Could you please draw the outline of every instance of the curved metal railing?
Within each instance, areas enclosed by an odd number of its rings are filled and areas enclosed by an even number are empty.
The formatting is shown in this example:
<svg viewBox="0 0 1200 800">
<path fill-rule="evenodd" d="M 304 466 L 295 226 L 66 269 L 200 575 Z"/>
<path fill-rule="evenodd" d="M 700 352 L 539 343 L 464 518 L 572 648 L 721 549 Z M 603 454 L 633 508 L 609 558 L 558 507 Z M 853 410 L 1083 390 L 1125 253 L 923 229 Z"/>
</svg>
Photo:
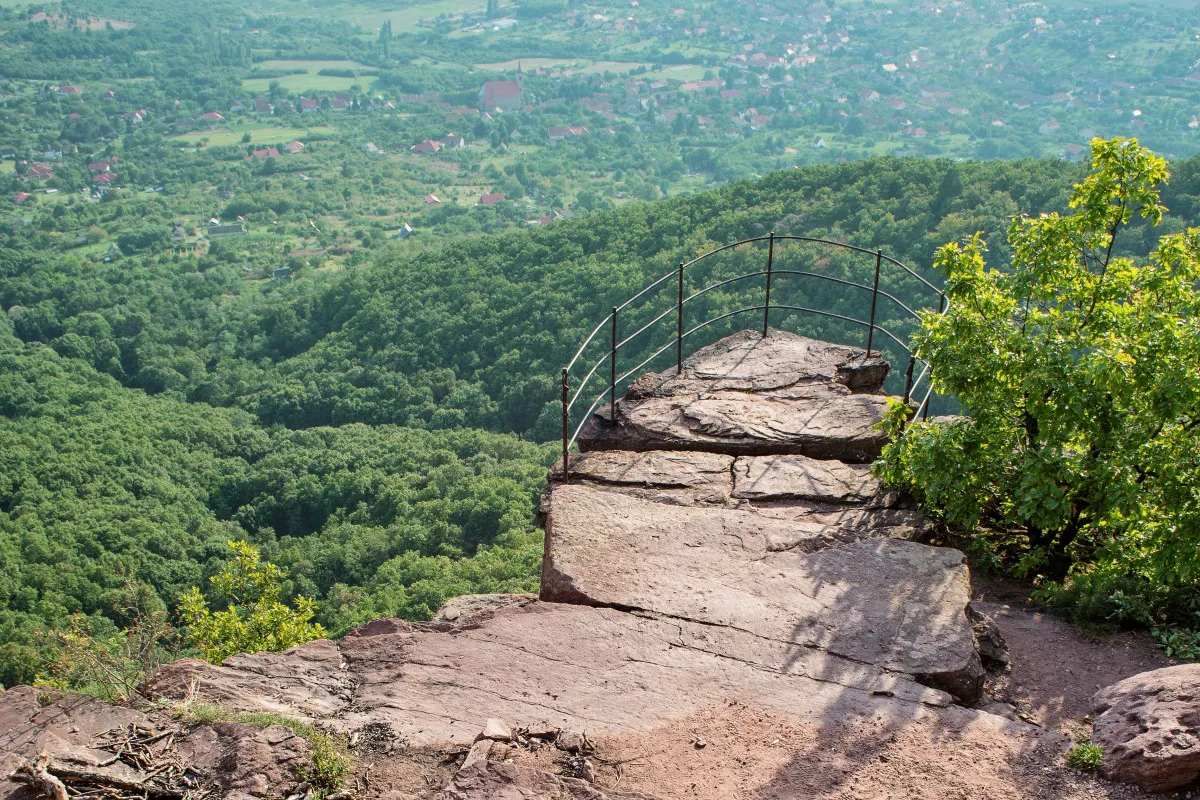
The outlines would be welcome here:
<svg viewBox="0 0 1200 800">
<path fill-rule="evenodd" d="M 909 359 L 905 375 L 904 402 L 911 403 L 924 387 L 924 394 L 914 409 L 913 419 L 928 415 L 933 390 L 929 364 L 916 356 L 904 340 L 877 322 L 876 315 L 879 297 L 891 301 L 905 316 L 920 320 L 919 312 L 880 286 L 881 266 L 886 262 L 899 268 L 937 298 L 938 313 L 944 314 L 948 307 L 944 291 L 896 259 L 884 254 L 881 249 L 871 250 L 842 242 L 814 237 L 778 236 L 773 233 L 723 245 L 685 262 L 646 286 L 600 320 L 562 371 L 562 451 L 564 480 L 569 476 L 568 452 L 607 394 L 613 425 L 616 420 L 616 391 L 618 386 L 674 347 L 677 374 L 682 371 L 683 340 L 716 323 L 745 313 L 762 312 L 762 332 L 766 335 L 772 310 L 789 311 L 839 320 L 866 328 L 866 355 L 871 355 L 876 331 L 886 336 L 908 354 Z M 870 318 L 866 320 L 828 310 L 771 302 L 772 283 L 775 277 L 785 275 L 813 278 L 871 293 Z M 871 285 L 808 270 L 774 269 L 775 247 L 777 242 L 802 242 L 828 246 L 874 257 L 874 276 Z M 690 267 L 720 253 L 764 241 L 768 244 L 766 269 L 720 280 L 685 296 L 685 274 Z M 748 279 L 765 278 L 763 302 L 720 314 L 685 330 L 684 310 L 687 305 L 713 291 Z M 618 317 L 630 306 L 671 279 L 676 278 L 676 303 L 622 339 L 618 337 Z M 674 314 L 676 319 L 675 334 L 670 341 L 621 375 L 617 374 L 618 355 L 622 350 Z M 574 393 L 570 390 L 570 379 L 585 350 L 607 326 L 610 330 L 610 346 L 607 352 L 588 368 Z M 572 431 L 571 414 L 579 403 L 586 402 L 585 391 L 598 372 L 607 363 L 609 370 L 607 385 L 596 395 Z M 918 360 L 922 365 L 920 372 L 913 376 Z"/>
</svg>

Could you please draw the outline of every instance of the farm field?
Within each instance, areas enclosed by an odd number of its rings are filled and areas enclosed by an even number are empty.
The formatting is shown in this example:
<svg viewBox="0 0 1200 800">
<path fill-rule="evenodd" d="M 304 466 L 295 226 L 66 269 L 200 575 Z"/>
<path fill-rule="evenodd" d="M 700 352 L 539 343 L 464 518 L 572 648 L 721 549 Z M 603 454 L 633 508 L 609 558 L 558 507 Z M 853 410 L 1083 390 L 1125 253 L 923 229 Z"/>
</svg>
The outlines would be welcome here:
<svg viewBox="0 0 1200 800">
<path fill-rule="evenodd" d="M 305 69 L 311 74 L 316 74 L 323 69 L 371 69 L 368 66 L 352 60 L 316 60 L 294 59 L 270 59 L 255 64 L 256 67 L 267 69 L 292 70 Z"/>
<path fill-rule="evenodd" d="M 644 61 L 622 61 L 612 60 L 594 61 L 582 59 L 530 57 L 497 62 L 474 64 L 476 68 L 500 72 L 512 72 L 519 66 L 524 70 L 543 68 L 558 68 L 569 74 L 589 75 L 609 72 L 624 74 L 640 68 L 653 69 L 654 64 Z M 704 73 L 706 68 L 695 65 L 684 64 L 667 66 L 653 73 L 671 79 L 685 81 L 699 79 Z"/>
<path fill-rule="evenodd" d="M 332 128 L 312 128 L 236 125 L 227 130 L 195 131 L 173 137 L 169 140 L 180 144 L 195 145 L 206 138 L 209 146 L 225 146 L 241 144 L 245 134 L 250 132 L 251 138 L 250 144 L 271 144 L 304 138 L 315 133 L 332 133 Z"/>
<path fill-rule="evenodd" d="M 394 33 L 413 32 L 422 21 L 431 20 L 440 16 L 452 16 L 472 11 L 482 11 L 484 4 L 479 0 L 431 0 L 431 2 L 418 3 L 408 7 L 391 10 L 381 10 L 352 4 L 340 7 L 333 12 L 336 18 L 369 32 L 377 32 L 385 21 L 391 21 Z M 503 9 L 509 4 L 501 2 L 501 8 Z"/>
<path fill-rule="evenodd" d="M 242 87 L 244 91 L 254 93 L 264 93 L 268 91 L 272 82 L 277 80 L 282 88 L 290 92 L 300 92 L 317 91 L 340 92 L 348 91 L 352 86 L 357 85 L 363 86 L 373 80 L 369 78 L 348 78 L 324 76 L 313 73 L 288 75 L 277 79 L 258 78 L 246 79 L 242 81 Z"/>
</svg>

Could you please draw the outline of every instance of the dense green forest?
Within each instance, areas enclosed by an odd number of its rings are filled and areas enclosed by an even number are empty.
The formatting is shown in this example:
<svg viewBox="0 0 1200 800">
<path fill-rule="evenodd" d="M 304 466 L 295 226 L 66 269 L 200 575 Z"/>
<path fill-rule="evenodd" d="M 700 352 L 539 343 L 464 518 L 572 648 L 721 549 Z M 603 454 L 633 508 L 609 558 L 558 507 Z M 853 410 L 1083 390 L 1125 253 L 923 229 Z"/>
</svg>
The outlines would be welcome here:
<svg viewBox="0 0 1200 800">
<path fill-rule="evenodd" d="M 112 604 L 128 576 L 148 583 L 168 607 L 228 559 L 226 540 L 244 537 L 285 570 L 288 593 L 316 597 L 319 621 L 335 633 L 376 614 L 424 617 L 454 593 L 534 589 L 541 545 L 532 523 L 534 501 L 554 452 L 558 432 L 557 373 L 593 324 L 615 304 L 676 263 L 713 245 L 770 230 L 829 236 L 888 250 L 937 281 L 929 260 L 935 246 L 979 229 L 999 244 L 1011 213 L 1062 208 L 1079 167 L 1062 161 L 972 162 L 881 159 L 783 172 L 679 200 L 632 206 L 538 229 L 459 238 L 415 250 L 388 245 L 359 265 L 311 281 L 238 287 L 231 266 L 190 256 L 88 267 L 63 263 L 28 249 L 7 247 L 0 279 L 0 381 L 0 560 L 4 681 L 29 680 L 37 670 L 36 632 L 76 611 L 95 616 L 99 630 L 122 623 Z M 1178 218 L 1194 214 L 1200 183 L 1195 161 L 1178 164 L 1166 199 Z M 835 284 L 813 283 L 789 290 L 806 303 L 864 314 L 863 302 Z M 696 318 L 739 307 L 761 287 L 755 284 L 708 295 Z M 762 256 L 761 249 L 687 275 L 694 288 Z M 855 340 L 861 334 L 797 318 L 772 324 Z M 1134 224 L 1119 250 L 1142 255 L 1157 229 Z M 828 274 L 865 278 L 873 263 L 816 261 Z M 1001 265 L 1011 254 L 997 244 L 987 257 Z M 919 305 L 918 286 L 898 287 Z"/>
</svg>

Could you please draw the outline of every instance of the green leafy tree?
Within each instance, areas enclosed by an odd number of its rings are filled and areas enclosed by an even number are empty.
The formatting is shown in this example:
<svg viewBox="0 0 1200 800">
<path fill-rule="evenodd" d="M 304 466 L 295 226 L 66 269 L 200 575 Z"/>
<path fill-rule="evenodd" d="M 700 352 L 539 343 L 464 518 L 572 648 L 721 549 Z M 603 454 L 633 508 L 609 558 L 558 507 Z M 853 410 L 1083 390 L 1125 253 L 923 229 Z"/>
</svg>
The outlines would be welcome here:
<svg viewBox="0 0 1200 800">
<path fill-rule="evenodd" d="M 216 664 L 237 653 L 282 650 L 324 636 L 325 632 L 321 625 L 310 621 L 316 612 L 315 600 L 298 596 L 292 608 L 280 601 L 282 571 L 272 563 L 262 561 L 257 548 L 243 541 L 229 541 L 235 558 L 210 580 L 217 592 L 229 600 L 228 608 L 216 611 L 211 610 L 197 587 L 193 587 L 181 599 L 179 614 L 186 626 L 189 643 L 201 649 L 206 659 Z"/>
<path fill-rule="evenodd" d="M 1114 244 L 1136 214 L 1157 225 L 1165 215 L 1158 188 L 1169 179 L 1166 163 L 1132 139 L 1093 140 L 1091 171 L 1072 191 L 1069 213 L 1014 218 L 1007 234 L 1013 253 L 1011 270 L 986 270 L 981 236 L 940 248 L 935 262 L 947 274 L 948 313 L 926 315 L 917 338 L 920 356 L 930 361 L 936 391 L 957 397 L 967 412 L 961 419 L 917 423 L 886 449 L 879 468 L 886 479 L 913 491 L 948 521 L 970 528 L 986 522 L 993 538 L 1014 548 L 1018 572 L 1053 579 L 1099 573 L 1145 586 L 1195 588 L 1200 569 L 1200 228 L 1162 237 L 1146 261 L 1114 256 Z M 889 419 L 896 433 L 908 414 L 898 406 Z"/>
</svg>

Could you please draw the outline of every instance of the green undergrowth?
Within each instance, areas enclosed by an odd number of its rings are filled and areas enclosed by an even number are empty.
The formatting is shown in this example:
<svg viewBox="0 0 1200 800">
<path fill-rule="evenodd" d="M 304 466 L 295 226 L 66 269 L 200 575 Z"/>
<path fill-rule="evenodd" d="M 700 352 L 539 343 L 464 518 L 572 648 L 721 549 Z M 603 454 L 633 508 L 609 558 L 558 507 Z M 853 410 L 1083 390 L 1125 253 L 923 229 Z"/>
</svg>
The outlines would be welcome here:
<svg viewBox="0 0 1200 800">
<path fill-rule="evenodd" d="M 1098 767 L 1104 753 L 1100 746 L 1090 742 L 1083 742 L 1072 748 L 1066 755 L 1066 761 L 1069 767 L 1081 770 L 1089 771 Z"/>
<path fill-rule="evenodd" d="M 178 706 L 175 713 L 183 721 L 192 726 L 209 725 L 221 722 L 234 722 L 264 728 L 276 725 L 283 726 L 308 742 L 310 753 L 310 762 L 307 768 L 301 769 L 300 778 L 311 785 L 315 798 L 319 800 L 341 789 L 349 772 L 351 759 L 347 741 L 340 735 L 324 731 L 307 722 L 271 712 L 241 712 L 231 710 L 216 704 L 197 701 L 191 701 Z"/>
</svg>

